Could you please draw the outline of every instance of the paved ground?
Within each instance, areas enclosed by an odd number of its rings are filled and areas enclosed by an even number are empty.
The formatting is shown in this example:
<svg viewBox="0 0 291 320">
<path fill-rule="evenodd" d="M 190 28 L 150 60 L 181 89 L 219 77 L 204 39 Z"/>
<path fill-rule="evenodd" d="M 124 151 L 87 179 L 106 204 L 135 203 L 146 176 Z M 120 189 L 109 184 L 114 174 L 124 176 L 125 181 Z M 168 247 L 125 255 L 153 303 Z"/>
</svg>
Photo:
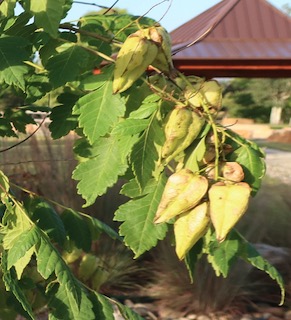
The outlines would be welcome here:
<svg viewBox="0 0 291 320">
<path fill-rule="evenodd" d="M 291 153 L 289 152 L 279 151 L 267 148 L 265 151 L 266 151 L 266 155 L 267 173 L 268 176 L 281 179 L 284 183 L 286 183 L 291 184 Z"/>
</svg>

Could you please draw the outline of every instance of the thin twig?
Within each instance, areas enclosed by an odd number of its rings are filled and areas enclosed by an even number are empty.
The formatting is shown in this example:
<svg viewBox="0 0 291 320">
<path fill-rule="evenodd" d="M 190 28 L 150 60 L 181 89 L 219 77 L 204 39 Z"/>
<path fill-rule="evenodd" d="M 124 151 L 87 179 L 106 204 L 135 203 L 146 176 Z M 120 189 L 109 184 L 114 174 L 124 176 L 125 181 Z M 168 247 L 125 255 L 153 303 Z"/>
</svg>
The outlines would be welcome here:
<svg viewBox="0 0 291 320">
<path fill-rule="evenodd" d="M 0 149 L 0 153 L 2 153 L 12 149 L 18 146 L 26 141 L 34 135 L 40 128 L 44 122 L 46 118 L 47 117 L 44 117 L 38 126 L 29 136 L 22 140 L 18 142 L 11 146 L 1 150 Z"/>
<path fill-rule="evenodd" d="M 112 8 L 120 1 L 118 0 L 116 0 L 113 4 L 113 5 L 108 8 L 108 9 L 102 14 L 105 15 L 112 10 L 115 12 L 118 12 Z"/>
</svg>

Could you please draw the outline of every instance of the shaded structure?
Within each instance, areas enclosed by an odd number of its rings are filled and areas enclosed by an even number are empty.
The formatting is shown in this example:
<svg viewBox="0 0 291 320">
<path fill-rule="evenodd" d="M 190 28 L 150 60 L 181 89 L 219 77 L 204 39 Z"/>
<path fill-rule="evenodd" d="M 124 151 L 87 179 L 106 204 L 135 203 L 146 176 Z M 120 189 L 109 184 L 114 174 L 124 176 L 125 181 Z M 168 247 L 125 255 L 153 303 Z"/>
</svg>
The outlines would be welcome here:
<svg viewBox="0 0 291 320">
<path fill-rule="evenodd" d="M 217 77 L 291 77 L 291 18 L 264 0 L 222 0 L 221 2 L 171 32 L 173 47 L 173 58 L 175 67 L 186 75 L 190 74 L 208 78 Z"/>
</svg>

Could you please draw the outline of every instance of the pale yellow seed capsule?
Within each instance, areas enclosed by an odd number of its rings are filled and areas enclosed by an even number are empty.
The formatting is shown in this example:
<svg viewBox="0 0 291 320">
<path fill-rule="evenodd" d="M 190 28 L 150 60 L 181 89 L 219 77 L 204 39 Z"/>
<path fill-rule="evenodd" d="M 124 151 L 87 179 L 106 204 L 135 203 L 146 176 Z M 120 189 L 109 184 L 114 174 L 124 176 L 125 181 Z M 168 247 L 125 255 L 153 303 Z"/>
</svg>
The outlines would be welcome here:
<svg viewBox="0 0 291 320">
<path fill-rule="evenodd" d="M 219 182 L 213 185 L 212 185 L 208 192 L 210 205 L 210 217 L 216 232 L 216 237 L 219 242 L 223 241 L 229 232 L 235 225 L 243 215 L 246 211 L 248 207 L 251 190 L 250 186 L 246 183 L 242 182 L 235 184 L 226 185 L 221 182 Z"/>
<path fill-rule="evenodd" d="M 209 206 L 207 202 L 205 202 L 182 214 L 178 216 L 174 224 L 175 243 L 176 243 L 175 249 L 178 257 L 180 260 L 184 259 L 186 255 L 189 251 L 200 238 L 204 236 L 209 226 L 210 221 L 209 212 Z"/>
<path fill-rule="evenodd" d="M 157 211 L 154 221 L 156 223 L 161 223 L 166 222 L 178 215 L 184 212 L 189 210 L 194 207 L 199 203 L 206 193 L 208 188 L 208 180 L 204 177 L 194 173 L 188 169 L 183 169 L 178 172 L 173 174 L 169 179 L 166 185 L 159 205 Z"/>
</svg>

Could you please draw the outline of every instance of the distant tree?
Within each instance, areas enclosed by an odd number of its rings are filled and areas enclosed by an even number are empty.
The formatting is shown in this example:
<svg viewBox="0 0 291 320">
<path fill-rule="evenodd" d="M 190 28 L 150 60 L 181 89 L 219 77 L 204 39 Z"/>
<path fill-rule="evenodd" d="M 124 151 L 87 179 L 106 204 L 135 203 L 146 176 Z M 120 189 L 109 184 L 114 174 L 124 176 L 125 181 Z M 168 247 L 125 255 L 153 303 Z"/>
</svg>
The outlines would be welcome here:
<svg viewBox="0 0 291 320">
<path fill-rule="evenodd" d="M 284 121 L 288 121 L 291 95 L 291 83 L 290 79 L 258 79 L 236 78 L 225 84 L 224 93 L 224 106 L 227 110 L 228 117 L 241 117 L 254 119 L 258 122 L 267 122 L 269 121 L 272 109 L 277 111 L 277 122 Z"/>
</svg>

